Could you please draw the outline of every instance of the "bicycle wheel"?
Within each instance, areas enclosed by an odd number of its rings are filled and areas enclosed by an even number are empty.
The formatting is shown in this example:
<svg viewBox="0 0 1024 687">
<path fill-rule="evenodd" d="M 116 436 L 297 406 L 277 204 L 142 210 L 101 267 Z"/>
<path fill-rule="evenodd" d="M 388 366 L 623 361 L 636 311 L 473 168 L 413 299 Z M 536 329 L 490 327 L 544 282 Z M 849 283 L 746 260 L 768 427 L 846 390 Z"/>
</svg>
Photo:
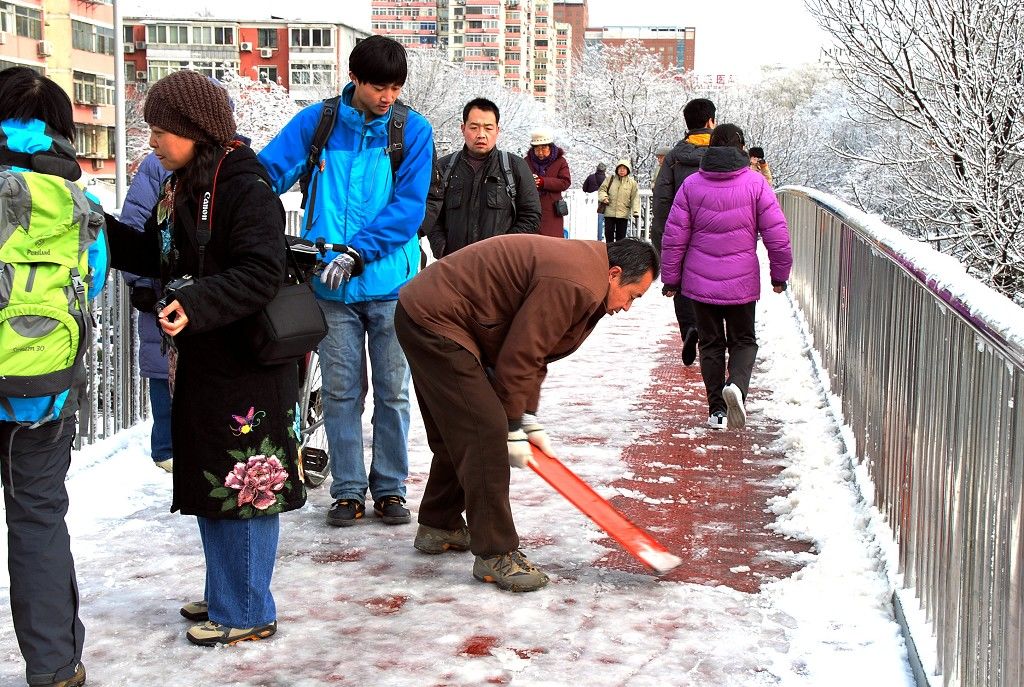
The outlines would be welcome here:
<svg viewBox="0 0 1024 687">
<path fill-rule="evenodd" d="M 303 477 L 306 485 L 313 488 L 320 486 L 326 479 L 329 474 L 329 456 L 326 432 L 324 425 L 322 395 L 322 376 L 318 354 L 315 350 L 310 355 L 306 368 L 306 373 L 300 393 L 300 423 L 301 439 L 300 450 L 303 469 Z"/>
</svg>

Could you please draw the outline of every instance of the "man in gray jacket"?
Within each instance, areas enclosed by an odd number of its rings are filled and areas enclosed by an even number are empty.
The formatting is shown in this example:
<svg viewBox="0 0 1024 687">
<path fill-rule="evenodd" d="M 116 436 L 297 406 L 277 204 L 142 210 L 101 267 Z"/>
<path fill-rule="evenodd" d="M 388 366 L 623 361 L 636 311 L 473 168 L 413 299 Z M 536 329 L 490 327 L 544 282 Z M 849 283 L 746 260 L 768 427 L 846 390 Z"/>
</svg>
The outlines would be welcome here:
<svg viewBox="0 0 1024 687">
<path fill-rule="evenodd" d="M 541 213 L 539 195 L 531 173 L 524 160 L 495 147 L 500 130 L 500 113 L 497 104 L 483 98 L 476 98 L 465 105 L 461 128 L 466 142 L 462 150 L 439 159 L 435 165 L 434 179 L 428 195 L 426 214 L 421 232 L 427 235 L 435 258 L 441 258 L 475 242 L 494 236 L 518 233 L 538 233 Z"/>
</svg>

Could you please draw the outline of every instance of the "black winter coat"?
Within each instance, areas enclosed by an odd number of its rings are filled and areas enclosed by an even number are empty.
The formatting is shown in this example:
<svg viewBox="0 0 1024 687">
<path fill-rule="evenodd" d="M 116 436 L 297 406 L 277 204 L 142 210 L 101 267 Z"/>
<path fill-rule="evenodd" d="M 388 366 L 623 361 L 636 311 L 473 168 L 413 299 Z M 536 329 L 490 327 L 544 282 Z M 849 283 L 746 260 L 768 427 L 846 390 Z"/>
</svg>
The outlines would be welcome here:
<svg viewBox="0 0 1024 687">
<path fill-rule="evenodd" d="M 175 338 L 178 353 L 172 404 L 172 435 L 174 458 L 172 511 L 212 518 L 240 519 L 278 513 L 302 506 L 306 493 L 299 474 L 297 409 L 298 375 L 296 364 L 262 366 L 255 362 L 248 345 L 251 316 L 272 299 L 283 280 L 286 257 L 283 235 L 285 214 L 264 170 L 249 147 L 240 146 L 225 157 L 218 175 L 212 203 L 212 235 L 205 252 L 203 272 L 200 276 L 194 220 L 198 206 L 194 200 L 179 199 L 171 214 L 167 183 L 155 208 L 142 233 L 108 217 L 112 266 L 144 276 L 161 277 L 165 283 L 186 274 L 196 275 L 195 284 L 180 289 L 175 294 L 190 321 Z"/>
<path fill-rule="evenodd" d="M 651 236 L 652 242 L 660 253 L 667 219 L 677 192 L 687 177 L 698 171 L 702 159 L 708 148 L 702 145 L 697 145 L 684 139 L 675 145 L 664 159 L 653 191 Z M 688 135 L 711 133 L 710 129 L 689 130 Z"/>
<path fill-rule="evenodd" d="M 541 215 L 539 195 L 531 172 L 521 157 L 509 153 L 509 165 L 516 184 L 516 196 L 514 204 L 508 193 L 506 176 L 501 166 L 499 148 L 492 149 L 476 173 L 466 160 L 467 152 L 465 147 L 462 151 L 440 158 L 435 165 L 434 178 L 428 193 L 426 214 L 423 226 L 435 258 L 440 258 L 478 241 L 495 236 L 518 233 L 538 233 Z M 459 155 L 445 187 L 444 175 L 454 155 Z"/>
</svg>

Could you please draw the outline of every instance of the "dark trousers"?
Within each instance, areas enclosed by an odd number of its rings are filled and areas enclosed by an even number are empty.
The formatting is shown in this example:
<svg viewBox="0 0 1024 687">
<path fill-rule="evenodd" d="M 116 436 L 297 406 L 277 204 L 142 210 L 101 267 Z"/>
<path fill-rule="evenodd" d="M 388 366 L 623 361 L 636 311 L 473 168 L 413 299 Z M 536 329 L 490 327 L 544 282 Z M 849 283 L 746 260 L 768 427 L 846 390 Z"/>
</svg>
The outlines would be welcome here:
<svg viewBox="0 0 1024 687">
<path fill-rule="evenodd" d="M 689 298 L 681 293 L 677 293 L 673 298 L 673 303 L 682 338 L 685 339 L 688 330 L 697 326 L 694 311 L 693 301 Z"/>
<path fill-rule="evenodd" d="M 605 216 L 605 239 L 608 244 L 624 239 L 627 235 L 629 223 L 629 218 L 620 218 Z"/>
<path fill-rule="evenodd" d="M 503 407 L 478 360 L 459 344 L 416 325 L 399 303 L 395 313 L 395 330 L 410 366 L 415 391 L 433 458 L 418 515 L 419 524 L 452 531 L 468 523 L 473 554 L 486 557 L 519 549 L 519 543 L 509 503 L 510 470 L 507 447 L 507 418 Z"/>
<path fill-rule="evenodd" d="M 699 338 L 701 372 L 705 385 L 710 413 L 727 410 L 721 391 L 727 382 L 735 384 L 746 398 L 750 380 L 758 348 L 754 329 L 756 302 L 737 305 L 715 305 L 692 301 Z M 726 365 L 726 351 L 728 351 L 728 365 Z"/>
<path fill-rule="evenodd" d="M 0 423 L 0 462 L 8 531 L 8 548 L 12 618 L 18 642 L 26 664 L 26 676 L 29 684 L 49 684 L 73 676 L 82 655 L 85 629 L 79 617 L 79 595 L 65 516 L 70 505 L 64 481 L 70 465 L 71 447 L 75 431 L 75 420 L 71 418 L 31 429 L 10 423 Z"/>
</svg>

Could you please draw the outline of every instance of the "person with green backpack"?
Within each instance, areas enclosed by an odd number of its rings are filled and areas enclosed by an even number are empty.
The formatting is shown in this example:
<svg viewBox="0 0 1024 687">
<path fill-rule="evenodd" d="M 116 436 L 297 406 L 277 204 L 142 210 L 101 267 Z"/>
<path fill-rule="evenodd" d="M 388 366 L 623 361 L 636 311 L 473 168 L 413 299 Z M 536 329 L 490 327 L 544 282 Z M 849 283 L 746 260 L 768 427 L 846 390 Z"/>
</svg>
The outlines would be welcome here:
<svg viewBox="0 0 1024 687">
<path fill-rule="evenodd" d="M 68 472 L 80 398 L 86 386 L 85 352 L 92 339 L 89 303 L 105 285 L 108 260 L 104 219 L 98 205 L 74 183 L 82 175 L 72 143 L 75 132 L 70 98 L 56 83 L 26 67 L 13 67 L 0 71 L 0 288 L 0 470 L 7 521 L 11 608 L 15 631 L 26 666 L 26 683 L 51 687 L 76 687 L 85 684 L 86 674 L 81 660 L 85 633 L 79 614 L 79 595 L 66 521 L 69 499 L 64 482 Z"/>
</svg>

